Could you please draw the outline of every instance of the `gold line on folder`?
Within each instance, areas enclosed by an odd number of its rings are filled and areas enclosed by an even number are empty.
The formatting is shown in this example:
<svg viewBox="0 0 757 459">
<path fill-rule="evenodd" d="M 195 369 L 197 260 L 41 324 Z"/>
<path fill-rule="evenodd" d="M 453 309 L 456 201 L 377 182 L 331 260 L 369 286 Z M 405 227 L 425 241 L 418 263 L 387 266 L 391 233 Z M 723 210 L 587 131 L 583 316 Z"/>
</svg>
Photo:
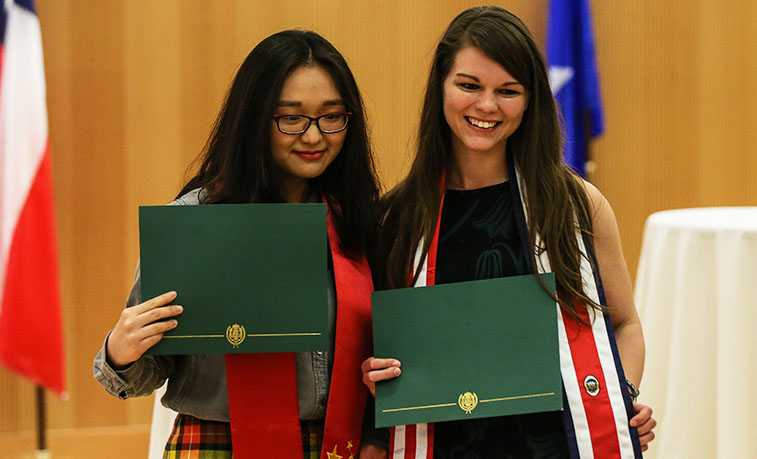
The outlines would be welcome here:
<svg viewBox="0 0 757 459">
<path fill-rule="evenodd" d="M 320 336 L 322 333 L 272 333 L 270 334 L 247 334 L 246 337 L 273 337 L 296 336 Z M 177 335 L 173 336 L 164 336 L 163 339 L 188 338 L 224 338 L 226 335 Z"/>
<path fill-rule="evenodd" d="M 457 406 L 457 403 L 446 403 L 442 404 L 419 406 L 407 407 L 403 408 L 387 409 L 382 410 L 383 413 L 392 412 L 415 410 L 433 408 L 452 406 Z M 483 400 L 479 400 L 479 403 L 491 402 L 500 401 L 505 401 L 518 399 L 531 398 L 556 395 L 552 391 L 551 393 L 533 394 L 500 398 Z"/>
<path fill-rule="evenodd" d="M 186 338 L 223 338 L 226 336 L 224 335 L 177 335 L 175 336 L 163 336 L 163 339 Z"/>
<path fill-rule="evenodd" d="M 556 394 L 552 391 L 551 393 L 533 394 L 517 396 L 508 397 L 500 398 L 493 399 L 479 400 L 479 403 L 491 402 L 500 401 L 505 401 L 518 399 L 533 398 L 537 397 L 552 396 Z"/>
<path fill-rule="evenodd" d="M 322 333 L 271 333 L 269 334 L 247 334 L 246 337 L 266 337 L 287 336 L 320 336 Z"/>
<path fill-rule="evenodd" d="M 392 412 L 412 410 L 432 408 L 451 406 L 456 406 L 456 403 L 447 403 L 443 404 L 430 405 L 422 406 L 418 406 L 402 408 L 388 409 L 382 410 L 382 412 Z"/>
</svg>

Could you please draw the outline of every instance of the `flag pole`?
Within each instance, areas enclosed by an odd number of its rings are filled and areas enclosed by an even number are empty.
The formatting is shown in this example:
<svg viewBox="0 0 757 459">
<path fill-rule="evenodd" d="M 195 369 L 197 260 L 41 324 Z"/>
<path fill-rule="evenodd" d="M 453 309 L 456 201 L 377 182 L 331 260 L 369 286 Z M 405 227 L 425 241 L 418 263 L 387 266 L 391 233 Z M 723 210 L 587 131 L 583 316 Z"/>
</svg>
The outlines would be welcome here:
<svg viewBox="0 0 757 459">
<path fill-rule="evenodd" d="M 46 412 L 45 395 L 43 387 L 39 385 L 36 385 L 36 403 L 37 425 L 37 447 L 35 455 L 36 459 L 48 459 L 52 456 L 47 448 L 46 427 Z"/>
</svg>

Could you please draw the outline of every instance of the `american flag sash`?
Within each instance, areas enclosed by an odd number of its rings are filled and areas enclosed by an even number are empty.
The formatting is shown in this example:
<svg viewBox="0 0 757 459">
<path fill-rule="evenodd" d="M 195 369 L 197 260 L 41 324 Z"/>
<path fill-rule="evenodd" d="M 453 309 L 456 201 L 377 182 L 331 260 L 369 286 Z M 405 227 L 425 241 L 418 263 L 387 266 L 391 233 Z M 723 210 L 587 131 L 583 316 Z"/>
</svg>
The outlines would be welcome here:
<svg viewBox="0 0 757 459">
<path fill-rule="evenodd" d="M 571 458 L 625 459 L 642 457 L 637 431 L 628 424 L 633 412 L 632 400 L 625 387 L 625 379 L 609 315 L 601 311 L 589 310 L 585 305 L 577 304 L 576 309 L 589 326 L 579 323 L 556 304 L 558 315 L 558 336 L 564 405 L 563 420 Z M 389 459 L 433 459 L 433 423 L 397 426 L 391 428 Z M 521 242 L 528 251 L 536 253 L 537 266 L 533 266 L 528 256 L 529 272 L 550 272 L 549 254 L 528 247 L 527 214 L 521 198 L 522 185 L 520 178 L 508 154 L 508 168 L 511 192 Z M 436 259 L 442 208 L 444 200 L 442 195 L 435 232 L 426 257 L 423 252 L 423 240 L 419 243 L 414 260 L 414 267 L 421 266 L 420 273 L 413 287 L 435 285 Z M 583 255 L 581 269 L 585 291 L 597 304 L 606 304 L 599 273 L 592 270 L 593 253 L 581 235 L 577 234 L 579 246 Z"/>
</svg>

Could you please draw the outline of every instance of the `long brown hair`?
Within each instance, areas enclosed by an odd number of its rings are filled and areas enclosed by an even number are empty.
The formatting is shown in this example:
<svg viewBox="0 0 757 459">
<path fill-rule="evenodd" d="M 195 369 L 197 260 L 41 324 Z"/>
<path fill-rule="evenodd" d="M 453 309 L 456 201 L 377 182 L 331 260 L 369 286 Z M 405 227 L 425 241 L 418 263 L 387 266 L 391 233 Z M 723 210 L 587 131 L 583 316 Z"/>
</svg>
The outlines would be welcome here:
<svg viewBox="0 0 757 459">
<path fill-rule="evenodd" d="M 457 16 L 448 27 L 436 49 L 427 84 L 417 140 L 417 151 L 408 177 L 385 196 L 380 207 L 380 224 L 376 247 L 377 287 L 382 288 L 407 287 L 410 280 L 417 276 L 419 272 L 411 272 L 414 254 L 422 239 L 426 254 L 439 217 L 441 178 L 453 162 L 451 132 L 443 114 L 443 83 L 451 68 L 458 51 L 465 46 L 475 46 L 507 70 L 525 89 L 529 96 L 529 105 L 518 128 L 507 140 L 507 155 L 511 155 L 521 176 L 528 218 L 529 247 L 535 247 L 537 233 L 541 241 L 541 249 L 547 249 L 556 280 L 560 305 L 576 317 L 574 300 L 597 306 L 584 292 L 580 268 L 582 255 L 577 242 L 576 231 L 591 235 L 591 222 L 588 197 L 583 184 L 561 160 L 562 139 L 558 114 L 549 84 L 545 63 L 526 26 L 516 16 L 499 7 L 484 6 L 468 9 Z M 528 256 L 535 262 L 533 250 Z"/>
</svg>

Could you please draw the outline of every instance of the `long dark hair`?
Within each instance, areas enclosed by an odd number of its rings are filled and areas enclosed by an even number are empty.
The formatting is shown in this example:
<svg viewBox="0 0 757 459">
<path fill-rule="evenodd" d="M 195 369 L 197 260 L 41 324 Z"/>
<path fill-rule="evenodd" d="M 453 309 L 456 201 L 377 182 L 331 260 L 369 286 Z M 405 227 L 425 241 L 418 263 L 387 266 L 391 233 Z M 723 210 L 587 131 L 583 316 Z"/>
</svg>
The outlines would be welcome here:
<svg viewBox="0 0 757 459">
<path fill-rule="evenodd" d="M 316 65 L 322 67 L 331 77 L 348 111 L 352 112 L 342 150 L 322 175 L 312 180 L 310 185 L 321 190 L 331 206 L 337 230 L 343 246 L 348 249 L 362 246 L 374 214 L 374 204 L 378 198 L 379 188 L 367 126 L 363 101 L 353 76 L 344 58 L 326 39 L 313 31 L 287 30 L 270 36 L 262 41 L 250 52 L 235 76 L 208 140 L 201 154 L 194 162 L 200 164 L 198 173 L 186 183 L 179 195 L 198 188 L 203 188 L 204 203 L 273 203 L 285 201 L 270 147 L 272 117 L 285 80 L 292 71 L 302 66 Z"/>
<path fill-rule="evenodd" d="M 499 7 L 483 6 L 465 10 L 452 21 L 436 48 L 426 89 L 417 141 L 417 152 L 408 177 L 383 198 L 380 211 L 381 217 L 376 259 L 387 265 L 378 267 L 377 282 L 380 288 L 404 287 L 419 274 L 410 271 L 414 254 L 421 240 L 426 241 L 423 249 L 427 253 L 439 215 L 441 178 L 453 162 L 451 132 L 443 114 L 443 84 L 453 64 L 458 51 L 466 46 L 476 47 L 507 70 L 525 89 L 529 97 L 529 105 L 518 128 L 507 140 L 507 154 L 512 156 L 520 173 L 525 190 L 525 203 L 529 216 L 529 245 L 535 247 L 537 234 L 548 253 L 555 276 L 561 306 L 575 315 L 574 299 L 594 305 L 583 290 L 580 268 L 581 256 L 576 237 L 576 229 L 590 234 L 589 201 L 583 184 L 561 160 L 562 139 L 557 110 L 550 90 L 545 63 L 526 26 L 516 16 Z"/>
</svg>

